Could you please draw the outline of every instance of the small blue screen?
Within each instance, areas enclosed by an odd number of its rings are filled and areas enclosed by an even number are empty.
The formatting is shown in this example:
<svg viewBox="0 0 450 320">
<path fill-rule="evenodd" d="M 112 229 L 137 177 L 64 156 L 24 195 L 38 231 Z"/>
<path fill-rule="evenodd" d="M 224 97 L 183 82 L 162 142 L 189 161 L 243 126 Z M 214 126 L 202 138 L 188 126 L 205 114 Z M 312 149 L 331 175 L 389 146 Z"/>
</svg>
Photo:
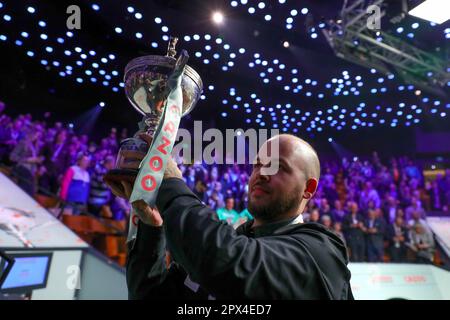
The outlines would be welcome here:
<svg viewBox="0 0 450 320">
<path fill-rule="evenodd" d="M 10 272 L 2 285 L 1 289 L 6 289 L 22 287 L 34 286 L 43 284 L 45 281 L 47 266 L 49 261 L 49 257 L 45 256 L 40 257 L 16 257 L 15 262 Z"/>
</svg>

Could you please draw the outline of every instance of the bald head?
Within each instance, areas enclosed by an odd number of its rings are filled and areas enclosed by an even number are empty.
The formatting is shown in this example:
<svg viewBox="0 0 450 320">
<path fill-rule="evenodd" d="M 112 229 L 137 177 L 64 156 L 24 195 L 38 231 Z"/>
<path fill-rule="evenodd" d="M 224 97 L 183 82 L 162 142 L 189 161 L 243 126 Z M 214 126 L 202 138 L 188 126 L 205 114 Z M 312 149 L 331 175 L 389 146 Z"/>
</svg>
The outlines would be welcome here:
<svg viewBox="0 0 450 320">
<path fill-rule="evenodd" d="M 295 163 L 304 172 L 306 180 L 313 178 L 319 181 L 320 175 L 320 162 L 318 156 L 316 152 L 310 144 L 304 140 L 296 136 L 289 134 L 282 134 L 273 137 L 267 141 L 272 141 L 278 139 L 280 151 L 284 150 L 287 152 L 292 154 L 294 159 L 297 160 Z"/>
<path fill-rule="evenodd" d="M 275 221 L 284 218 L 293 217 L 303 212 L 306 205 L 316 192 L 320 175 L 320 165 L 318 157 L 313 148 L 305 141 L 295 136 L 287 134 L 281 134 L 273 137 L 265 142 L 261 147 L 258 153 L 249 183 L 249 211 L 254 215 L 256 220 Z"/>
</svg>

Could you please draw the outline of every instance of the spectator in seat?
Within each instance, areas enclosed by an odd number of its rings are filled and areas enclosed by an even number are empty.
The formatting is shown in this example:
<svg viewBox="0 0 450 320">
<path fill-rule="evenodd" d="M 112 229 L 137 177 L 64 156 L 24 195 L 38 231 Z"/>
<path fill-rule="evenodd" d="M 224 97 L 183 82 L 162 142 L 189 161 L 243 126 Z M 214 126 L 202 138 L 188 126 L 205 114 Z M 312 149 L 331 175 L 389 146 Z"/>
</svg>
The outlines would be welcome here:
<svg viewBox="0 0 450 320">
<path fill-rule="evenodd" d="M 391 183 L 389 187 L 389 189 L 387 193 L 387 194 L 395 199 L 398 199 L 399 195 L 396 184 L 392 183 Z"/>
<path fill-rule="evenodd" d="M 90 163 L 90 159 L 88 155 L 80 153 L 77 158 L 76 164 L 70 167 L 66 172 L 63 179 L 60 196 L 64 200 L 68 202 L 73 214 L 78 215 L 84 210 L 86 210 L 89 195 L 90 181 L 90 176 L 87 170 Z"/>
<path fill-rule="evenodd" d="M 344 217 L 343 224 L 343 230 L 346 240 L 346 242 L 350 250 L 350 260 L 353 262 L 363 262 L 365 258 L 365 245 L 364 224 L 362 215 L 359 212 L 358 206 L 356 202 L 349 203 L 350 212 Z"/>
<path fill-rule="evenodd" d="M 321 223 L 327 228 L 331 230 L 332 230 L 332 220 L 330 216 L 325 214 L 321 218 Z"/>
<path fill-rule="evenodd" d="M 117 129 L 115 128 L 111 128 L 110 134 L 107 140 L 108 149 L 114 152 L 116 152 L 118 148 L 117 135 Z"/>
<path fill-rule="evenodd" d="M 239 213 L 235 210 L 234 209 L 234 198 L 232 197 L 227 197 L 225 201 L 225 207 L 217 209 L 217 215 L 219 219 L 225 221 L 229 224 L 234 226 L 238 222 L 240 217 Z"/>
<path fill-rule="evenodd" d="M 18 140 L 12 138 L 12 133 L 14 124 L 8 116 L 4 115 L 0 117 L 0 161 L 4 162 L 9 164 L 9 160 L 10 154 L 18 142 Z"/>
<path fill-rule="evenodd" d="M 196 173 L 194 168 L 193 167 L 189 167 L 187 170 L 187 174 L 184 180 L 186 180 L 185 181 L 187 185 L 191 190 L 194 189 L 195 185 L 196 177 L 195 178 Z"/>
<path fill-rule="evenodd" d="M 335 178 L 333 173 L 332 172 L 331 168 L 328 166 L 326 166 L 324 170 L 323 176 L 322 177 L 324 186 L 325 185 L 332 185 L 330 184 L 334 183 L 334 178 Z"/>
<path fill-rule="evenodd" d="M 121 221 L 128 218 L 130 214 L 131 208 L 130 204 L 125 199 L 112 195 L 112 199 L 110 202 L 110 209 L 111 215 L 113 220 Z M 107 208 L 109 207 L 104 207 Z"/>
<path fill-rule="evenodd" d="M 90 190 L 88 204 L 89 212 L 99 216 L 101 211 L 104 206 L 109 206 L 112 199 L 112 195 L 110 190 L 106 184 L 103 180 L 103 178 L 106 172 L 114 168 L 115 164 L 115 158 L 111 156 L 107 156 L 103 163 L 97 163 L 91 175 L 90 180 Z"/>
<path fill-rule="evenodd" d="M 434 250 L 435 246 L 432 234 L 428 232 L 426 228 L 421 223 L 417 223 L 413 226 L 413 230 L 411 232 L 409 246 L 411 250 L 415 253 L 415 263 L 423 263 L 427 264 L 432 263 L 434 255 Z"/>
<path fill-rule="evenodd" d="M 335 182 L 329 188 L 327 187 L 324 188 L 325 195 L 329 198 L 329 202 L 332 203 L 338 199 L 339 199 L 338 187 Z"/>
<path fill-rule="evenodd" d="M 406 217 L 408 220 L 413 218 L 413 212 L 418 212 L 421 218 L 425 218 L 426 216 L 425 210 L 423 208 L 420 200 L 416 197 L 412 197 L 411 201 L 411 205 L 407 207 L 405 211 Z"/>
<path fill-rule="evenodd" d="M 320 216 L 322 216 L 326 215 L 331 216 L 331 209 L 329 204 L 327 198 L 322 198 L 320 202 Z"/>
<path fill-rule="evenodd" d="M 405 245 L 409 242 L 408 235 L 408 230 L 404 224 L 403 217 L 397 216 L 394 223 L 388 226 L 387 236 L 389 241 L 389 250 L 391 262 L 406 262 L 406 252 L 407 246 Z"/>
<path fill-rule="evenodd" d="M 345 245 L 346 243 L 346 242 L 344 234 L 342 231 L 342 223 L 340 222 L 335 222 L 333 226 L 333 231 L 341 238 L 344 243 Z"/>
<path fill-rule="evenodd" d="M 373 200 L 373 204 L 374 208 L 376 208 L 380 207 L 380 198 L 378 193 L 376 189 L 374 189 L 372 184 L 370 181 L 366 181 L 364 185 L 364 189 L 362 191 L 360 195 L 360 207 L 363 211 L 368 209 L 369 202 Z"/>
<path fill-rule="evenodd" d="M 320 223 L 320 216 L 319 209 L 316 208 L 312 210 L 309 217 L 309 221 L 307 222 Z"/>
<path fill-rule="evenodd" d="M 367 218 L 364 224 L 364 231 L 366 235 L 366 243 L 368 262 L 383 262 L 384 254 L 384 242 L 385 224 L 383 220 L 377 214 L 377 210 L 373 209 L 369 209 Z"/>
<path fill-rule="evenodd" d="M 426 191 L 430 199 L 430 209 L 434 211 L 441 211 L 443 207 L 444 200 L 444 196 L 442 191 L 441 191 L 439 187 L 438 180 L 441 175 L 437 175 L 436 179 L 433 181 L 428 181 L 426 184 Z"/>
<path fill-rule="evenodd" d="M 408 163 L 404 170 L 407 176 L 412 179 L 416 179 L 420 180 L 421 178 L 421 173 L 418 167 L 416 166 L 412 160 L 408 160 Z"/>
<path fill-rule="evenodd" d="M 334 203 L 334 208 L 331 212 L 331 216 L 334 222 L 342 222 L 343 219 L 345 215 L 345 211 L 343 209 L 342 203 L 340 200 L 336 200 Z"/>
<path fill-rule="evenodd" d="M 205 198 L 204 201 L 206 203 L 213 209 L 215 209 L 220 208 L 225 206 L 224 201 L 224 197 L 222 191 L 222 185 L 220 182 L 216 181 L 208 184 L 207 190 L 204 195 Z"/>
<path fill-rule="evenodd" d="M 38 167 L 38 165 L 42 163 L 44 159 L 39 153 L 39 141 L 43 135 L 39 129 L 30 129 L 27 133 L 26 137 L 17 144 L 10 155 L 10 159 L 16 164 L 13 169 L 13 174 L 18 180 L 18 185 L 33 198 L 36 192 L 36 174 Z"/>
<path fill-rule="evenodd" d="M 220 181 L 222 185 L 224 190 L 233 190 L 233 182 L 231 178 L 229 173 L 228 172 L 224 172 L 223 177 L 222 175 L 221 181 Z"/>
<path fill-rule="evenodd" d="M 402 208 L 398 208 L 397 212 L 396 213 L 396 217 L 402 217 L 405 223 L 407 222 L 405 218 L 405 214 L 403 209 Z"/>
<path fill-rule="evenodd" d="M 443 210 L 444 212 L 448 212 L 449 211 L 450 201 L 450 169 L 446 169 L 445 172 L 445 177 L 440 184 L 440 186 L 443 196 Z"/>
<path fill-rule="evenodd" d="M 59 184 L 61 177 L 69 164 L 69 160 L 67 152 L 67 146 L 66 144 L 67 134 L 66 130 L 60 130 L 56 135 L 54 139 L 53 139 L 44 146 L 42 153 L 45 158 L 43 164 L 46 169 L 46 171 L 42 180 L 46 179 L 45 185 L 50 192 L 54 194 L 58 192 Z M 45 184 L 42 182 L 41 180 L 41 184 Z"/>
<path fill-rule="evenodd" d="M 389 195 L 388 194 L 385 206 L 383 208 L 385 220 L 390 224 L 393 224 L 396 218 L 398 206 L 397 201 L 393 196 Z"/>
<path fill-rule="evenodd" d="M 199 198 L 200 199 L 204 199 L 206 190 L 206 186 L 204 182 L 203 181 L 199 179 L 196 183 L 193 191 Z"/>
<path fill-rule="evenodd" d="M 400 171 L 398 166 L 398 162 L 394 157 L 393 159 L 392 157 L 391 162 L 390 172 L 392 176 L 395 183 L 394 183 L 391 184 L 390 189 L 391 194 L 395 196 L 395 195 L 391 193 L 396 192 L 395 189 L 397 189 L 392 187 L 394 186 L 395 188 L 395 184 L 396 182 L 397 184 L 400 178 Z"/>
<path fill-rule="evenodd" d="M 412 211 L 412 216 L 410 220 L 408 222 L 408 227 L 411 229 L 418 223 L 424 226 L 427 231 L 430 232 L 425 219 L 422 218 L 422 214 L 421 211 Z"/>
<path fill-rule="evenodd" d="M 392 176 L 386 166 L 380 166 L 380 171 L 377 175 L 378 186 L 379 192 L 380 190 L 383 195 L 387 193 L 390 185 L 393 180 Z"/>
<path fill-rule="evenodd" d="M 26 126 L 26 124 L 25 119 L 18 117 L 13 123 L 10 132 L 10 138 L 14 145 L 14 146 L 18 144 L 22 139 L 24 139 L 27 132 L 24 132 L 24 128 L 28 130 L 31 129 Z"/>
<path fill-rule="evenodd" d="M 367 203 L 366 208 L 367 209 L 363 212 L 363 216 L 366 217 L 368 217 L 368 212 L 371 210 L 375 210 L 378 208 L 374 206 L 376 205 L 375 204 L 373 200 L 371 200 Z"/>
</svg>

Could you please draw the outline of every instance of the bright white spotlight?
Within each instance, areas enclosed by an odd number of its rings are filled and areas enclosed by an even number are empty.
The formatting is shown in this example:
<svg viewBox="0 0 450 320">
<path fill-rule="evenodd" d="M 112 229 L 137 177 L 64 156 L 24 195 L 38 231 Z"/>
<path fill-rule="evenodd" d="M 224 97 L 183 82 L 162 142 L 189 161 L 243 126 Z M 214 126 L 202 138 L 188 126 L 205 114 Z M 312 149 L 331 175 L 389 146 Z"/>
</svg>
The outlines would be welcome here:
<svg viewBox="0 0 450 320">
<path fill-rule="evenodd" d="M 288 41 L 284 41 L 283 44 L 284 47 L 287 48 L 288 48 L 290 44 L 289 43 Z"/>
<path fill-rule="evenodd" d="M 219 24 L 223 23 L 224 17 L 222 13 L 218 11 L 217 11 L 215 12 L 214 12 L 212 16 L 212 21 L 213 19 L 214 23 Z"/>
<path fill-rule="evenodd" d="M 105 105 L 105 103 L 103 102 L 101 102 L 99 103 L 100 107 L 104 107 Z"/>
<path fill-rule="evenodd" d="M 426 20 L 436 23 L 441 24 L 447 21 L 450 17 L 450 2 L 446 0 L 427 0 L 425 1 L 408 12 L 410 15 Z"/>
</svg>

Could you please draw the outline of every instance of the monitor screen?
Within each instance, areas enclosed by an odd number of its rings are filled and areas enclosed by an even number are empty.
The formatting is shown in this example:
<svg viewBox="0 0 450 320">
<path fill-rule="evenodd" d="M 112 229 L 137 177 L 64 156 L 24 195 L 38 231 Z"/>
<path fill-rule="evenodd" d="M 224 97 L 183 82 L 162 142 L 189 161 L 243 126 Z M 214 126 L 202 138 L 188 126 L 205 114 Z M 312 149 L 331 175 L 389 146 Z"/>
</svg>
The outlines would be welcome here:
<svg viewBox="0 0 450 320">
<path fill-rule="evenodd" d="M 0 289 L 3 284 L 3 283 L 10 271 L 14 262 L 13 258 L 12 258 L 2 251 L 0 249 Z"/>
<path fill-rule="evenodd" d="M 43 254 L 9 254 L 14 259 L 14 263 L 9 273 L 0 288 L 0 292 L 7 293 L 25 293 L 35 289 L 44 288 L 46 287 L 52 254 L 50 253 Z M 7 263 L 1 269 L 6 270 Z"/>
</svg>

